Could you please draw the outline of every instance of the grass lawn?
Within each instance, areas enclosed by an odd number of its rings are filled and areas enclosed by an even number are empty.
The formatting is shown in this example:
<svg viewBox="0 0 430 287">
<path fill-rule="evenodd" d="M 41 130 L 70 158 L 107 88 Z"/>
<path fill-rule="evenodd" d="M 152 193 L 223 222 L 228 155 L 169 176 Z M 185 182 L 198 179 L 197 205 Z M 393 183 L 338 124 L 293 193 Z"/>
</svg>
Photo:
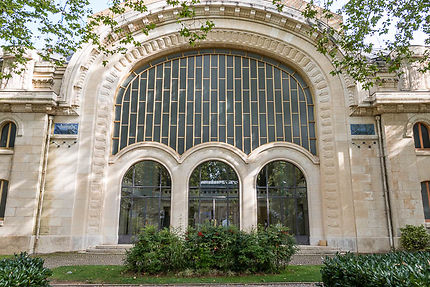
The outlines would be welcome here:
<svg viewBox="0 0 430 287">
<path fill-rule="evenodd" d="M 279 274 L 261 275 L 228 276 L 206 277 L 175 277 L 174 275 L 150 276 L 135 275 L 123 272 L 123 266 L 105 266 L 99 265 L 97 266 L 65 266 L 52 269 L 54 275 L 49 279 L 53 282 L 63 282 L 65 281 L 72 282 L 93 283 L 98 284 L 102 283 L 115 284 L 160 284 L 205 283 L 250 283 L 273 282 L 321 282 L 320 265 L 290 266 L 283 272 Z"/>
</svg>

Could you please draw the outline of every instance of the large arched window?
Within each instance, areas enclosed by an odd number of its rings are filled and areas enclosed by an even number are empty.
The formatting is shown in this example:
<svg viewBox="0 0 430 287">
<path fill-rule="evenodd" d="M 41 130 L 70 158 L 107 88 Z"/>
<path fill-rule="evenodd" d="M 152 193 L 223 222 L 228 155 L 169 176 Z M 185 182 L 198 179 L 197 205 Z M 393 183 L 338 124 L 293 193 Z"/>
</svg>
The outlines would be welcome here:
<svg viewBox="0 0 430 287">
<path fill-rule="evenodd" d="M 230 144 L 248 154 L 260 146 L 270 142 L 291 142 L 301 146 L 316 155 L 317 151 L 316 130 L 313 99 L 310 87 L 297 71 L 275 60 L 251 53 L 237 50 L 206 49 L 175 54 L 155 60 L 133 71 L 118 90 L 115 107 L 112 155 L 132 144 L 147 141 L 158 142 L 169 146 L 180 154 L 201 143 L 210 142 L 221 142 Z"/>
<path fill-rule="evenodd" d="M 0 180 L 0 221 L 3 221 L 4 219 L 6 206 L 6 202 L 8 189 L 8 181 L 4 180 Z"/>
<path fill-rule="evenodd" d="M 421 183 L 421 187 L 423 204 L 425 219 L 426 221 L 430 221 L 430 181 L 426 181 Z"/>
<path fill-rule="evenodd" d="M 309 244 L 309 227 L 306 180 L 302 171 L 293 164 L 285 161 L 276 161 L 268 164 L 261 170 L 257 178 L 258 223 L 262 225 L 281 224 L 290 228 L 291 233 L 295 235 L 296 239 L 299 244 Z"/>
<path fill-rule="evenodd" d="M 13 148 L 14 146 L 16 134 L 16 125 L 12 122 L 7 122 L 1 126 L 0 144 L 0 148 Z"/>
<path fill-rule="evenodd" d="M 190 226 L 195 226 L 207 223 L 226 226 L 232 225 L 239 226 L 239 185 L 238 178 L 234 170 L 228 165 L 219 161 L 208 161 L 198 166 L 193 172 L 189 181 L 189 210 L 188 221 Z"/>
<path fill-rule="evenodd" d="M 413 130 L 415 146 L 415 148 L 420 149 L 425 149 L 430 148 L 430 142 L 429 129 L 427 125 L 423 123 L 419 122 L 414 125 Z"/>
<path fill-rule="evenodd" d="M 132 242 L 134 236 L 138 234 L 141 228 L 147 225 L 154 225 L 160 229 L 165 228 L 170 226 L 171 188 L 171 180 L 168 171 L 160 164 L 153 161 L 142 161 L 132 166 L 126 173 L 122 181 L 119 229 L 119 243 L 128 243 Z"/>
</svg>

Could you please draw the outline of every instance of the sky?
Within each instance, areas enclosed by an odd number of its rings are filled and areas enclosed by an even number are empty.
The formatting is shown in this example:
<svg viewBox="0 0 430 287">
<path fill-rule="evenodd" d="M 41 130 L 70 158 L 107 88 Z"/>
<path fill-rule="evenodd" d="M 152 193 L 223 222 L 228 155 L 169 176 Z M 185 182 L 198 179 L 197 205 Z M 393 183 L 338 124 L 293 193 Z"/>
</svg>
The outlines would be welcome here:
<svg viewBox="0 0 430 287">
<path fill-rule="evenodd" d="M 94 13 L 99 12 L 108 8 L 109 6 L 110 1 L 108 0 L 94 0 L 90 1 L 90 9 L 91 7 Z M 414 40 L 410 43 L 413 45 L 424 45 L 424 42 L 426 37 L 425 33 L 421 32 L 416 32 L 414 35 Z M 333 2 L 332 9 L 333 11 L 337 11 L 339 9 L 343 6 L 343 4 L 347 2 L 347 0 L 334 0 Z M 373 42 L 376 48 L 383 48 L 383 39 L 378 39 L 378 37 L 371 37 L 373 38 L 368 40 L 372 42 Z M 392 37 L 394 35 L 394 31 L 392 31 L 388 37 Z M 317 0 L 314 2 L 319 3 L 319 2 L 323 3 L 324 0 Z"/>
</svg>

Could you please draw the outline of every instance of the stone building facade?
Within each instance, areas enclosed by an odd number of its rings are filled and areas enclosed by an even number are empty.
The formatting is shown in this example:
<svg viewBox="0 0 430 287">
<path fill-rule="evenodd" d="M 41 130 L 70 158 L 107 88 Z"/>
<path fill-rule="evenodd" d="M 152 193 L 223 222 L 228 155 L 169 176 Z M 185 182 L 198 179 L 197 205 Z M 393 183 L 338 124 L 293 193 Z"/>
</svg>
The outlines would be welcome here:
<svg viewBox="0 0 430 287">
<path fill-rule="evenodd" d="M 382 74 L 382 84 L 371 91 L 364 91 L 346 75 L 331 76 L 333 68 L 330 59 L 316 52 L 309 27 L 300 13 L 303 1 L 289 1 L 283 12 L 279 12 L 266 1 L 237 0 L 233 1 L 204 1 L 196 7 L 196 19 L 211 19 L 216 26 L 197 47 L 192 47 L 177 33 L 176 12 L 161 1 L 148 1 L 149 14 L 126 13 L 119 19 L 125 28 L 134 32 L 142 47 L 131 47 L 127 53 L 110 56 L 107 66 L 101 65 L 105 59 L 94 47 L 86 46 L 74 55 L 65 67 L 58 68 L 30 53 L 26 72 L 3 83 L 0 92 L 0 126 L 1 130 L 0 171 L 1 206 L 0 211 L 0 253 L 11 253 L 23 250 L 40 253 L 83 250 L 96 245 L 127 243 L 140 228 L 149 223 L 184 230 L 187 225 L 207 222 L 226 225 L 233 224 L 245 230 L 252 230 L 258 224 L 284 223 L 290 227 L 301 244 L 324 245 L 359 252 L 380 252 L 398 246 L 399 229 L 407 224 L 420 225 L 429 220 L 430 168 L 430 74 L 420 74 L 417 66 L 405 65 L 403 75 Z M 148 21 L 157 23 L 157 28 L 147 36 L 138 31 Z M 7 70 L 7 63 L 14 60 L 4 55 L 2 68 Z M 424 52 L 424 47 L 416 47 L 414 51 L 418 58 Z M 108 35 L 108 29 L 99 31 L 102 36 Z"/>
</svg>

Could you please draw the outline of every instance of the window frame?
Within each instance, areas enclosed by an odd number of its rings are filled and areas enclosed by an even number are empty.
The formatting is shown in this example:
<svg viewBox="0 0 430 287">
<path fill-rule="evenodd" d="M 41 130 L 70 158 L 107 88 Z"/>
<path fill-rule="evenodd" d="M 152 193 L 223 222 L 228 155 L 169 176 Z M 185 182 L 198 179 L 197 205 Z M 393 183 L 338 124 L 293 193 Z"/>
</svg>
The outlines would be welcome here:
<svg viewBox="0 0 430 287">
<path fill-rule="evenodd" d="M 429 207 L 430 205 L 430 181 L 424 181 L 422 182 L 421 183 L 421 194 L 423 195 L 426 190 L 427 194 L 427 198 L 422 197 L 423 203 L 423 209 L 424 207 L 424 200 L 426 199 L 428 203 Z M 430 214 L 428 219 L 427 217 L 426 219 L 426 214 L 424 213 L 425 222 L 429 222 L 430 224 Z M 423 189 L 423 185 L 425 186 L 425 190 Z"/>
<path fill-rule="evenodd" d="M 422 126 L 426 129 L 429 136 L 429 142 L 430 140 L 430 128 L 428 124 L 423 122 L 416 122 L 413 127 L 414 145 L 416 150 L 430 150 L 430 147 L 424 147 L 424 143 L 421 126 Z M 418 126 L 418 133 L 419 147 L 416 147 L 417 144 L 415 140 L 415 135 L 416 137 L 414 130 L 415 126 Z"/>
<path fill-rule="evenodd" d="M 146 211 L 146 207 L 143 212 L 143 216 L 136 215 L 132 212 L 136 211 L 133 206 L 144 203 L 145 207 L 151 204 L 151 200 L 158 201 L 158 206 L 157 225 L 154 226 L 159 230 L 171 227 L 172 189 L 172 178 L 170 173 L 166 167 L 157 161 L 151 160 L 142 160 L 131 165 L 123 176 L 121 182 L 121 193 L 118 232 L 118 243 L 125 243 L 138 235 L 138 229 L 135 227 L 142 228 L 151 224 L 147 223 L 150 216 Z M 142 174 L 136 174 L 136 168 L 140 165 L 144 165 L 149 164 L 153 167 L 152 173 L 155 169 L 159 169 L 158 174 L 157 181 L 150 185 L 144 185 L 137 180 L 141 178 Z M 164 214 L 164 222 L 161 215 L 163 214 L 162 203 L 163 200 L 168 200 L 169 213 L 168 215 Z M 144 189 L 153 191 L 153 195 L 143 195 L 135 194 L 135 191 Z M 121 219 L 123 215 L 126 221 L 125 233 L 122 233 Z M 143 226 L 133 225 L 133 221 L 138 219 L 143 219 Z M 130 200 L 130 205 L 127 212 L 122 208 L 122 204 Z M 131 182 L 127 183 L 126 178 L 129 173 L 131 173 Z M 167 179 L 164 185 L 163 183 L 163 178 Z M 167 191 L 168 196 L 162 194 Z M 131 190 L 131 193 L 127 192 Z"/>
<path fill-rule="evenodd" d="M 256 179 L 257 217 L 257 222 L 265 226 L 274 225 L 280 223 L 290 228 L 290 230 L 294 235 L 298 244 L 310 245 L 310 240 L 309 204 L 308 199 L 308 182 L 304 173 L 297 165 L 287 160 L 281 159 L 266 163 L 260 170 Z M 269 179 L 273 172 L 274 171 L 269 169 L 278 164 L 287 165 L 294 169 L 293 180 L 290 185 L 272 184 Z M 294 226 L 288 226 L 287 217 L 279 212 L 281 220 L 281 222 L 271 222 L 271 214 L 278 212 L 276 205 L 279 204 L 280 208 L 286 210 L 289 202 L 294 202 L 294 208 L 287 211 L 294 213 Z M 300 211 L 299 204 L 301 200 L 307 204 L 302 207 L 307 207 L 302 210 L 302 223 L 299 222 L 299 215 Z M 297 181 L 298 175 L 302 176 L 304 181 Z M 262 184 L 259 182 L 260 176 L 264 176 Z M 285 193 L 276 193 L 281 190 Z M 261 219 L 261 218 L 265 218 L 264 224 Z M 298 229 L 303 228 L 302 232 Z M 264 216 L 261 212 L 265 212 Z M 266 202 L 265 203 L 261 205 L 262 202 Z"/>
<path fill-rule="evenodd" d="M 17 125 L 12 121 L 7 121 L 3 123 L 2 123 L 0 127 L 0 140 L 3 136 L 3 130 L 6 126 L 10 126 L 9 127 L 7 131 L 7 135 L 6 142 L 5 146 L 0 146 L 0 149 L 6 149 L 10 150 L 14 149 L 15 145 L 16 138 L 17 134 Z M 13 126 L 14 128 L 15 126 L 15 134 L 13 137 L 13 141 L 11 144 Z"/>
<path fill-rule="evenodd" d="M 5 214 L 6 208 L 7 197 L 8 193 L 9 181 L 2 179 L 0 179 L 0 222 L 4 221 Z"/>
<path fill-rule="evenodd" d="M 240 183 L 239 176 L 236 170 L 229 164 L 220 160 L 209 160 L 201 163 L 194 168 L 188 180 L 188 226 L 197 227 L 208 223 L 223 226 L 235 226 L 239 228 L 241 223 L 240 190 Z M 226 181 L 223 183 L 218 183 L 216 187 L 204 186 L 202 183 L 208 180 L 203 180 L 202 171 L 209 171 L 211 163 L 216 165 L 216 168 L 224 168 L 226 172 L 226 178 L 215 176 L 214 181 Z M 218 214 L 216 211 L 216 205 L 220 203 L 216 201 L 222 200 L 221 207 L 224 202 L 226 205 L 226 211 L 224 215 L 228 215 L 221 220 L 217 220 Z M 206 223 L 205 220 L 202 204 L 209 202 L 213 202 L 210 213 L 210 218 Z M 216 194 L 204 194 L 208 191 L 215 191 Z M 196 183 L 192 184 L 193 179 L 197 179 Z M 231 214 L 235 215 L 234 217 L 230 217 Z M 190 211 L 194 209 L 194 213 Z M 193 208 L 197 206 L 196 210 Z"/>
</svg>

